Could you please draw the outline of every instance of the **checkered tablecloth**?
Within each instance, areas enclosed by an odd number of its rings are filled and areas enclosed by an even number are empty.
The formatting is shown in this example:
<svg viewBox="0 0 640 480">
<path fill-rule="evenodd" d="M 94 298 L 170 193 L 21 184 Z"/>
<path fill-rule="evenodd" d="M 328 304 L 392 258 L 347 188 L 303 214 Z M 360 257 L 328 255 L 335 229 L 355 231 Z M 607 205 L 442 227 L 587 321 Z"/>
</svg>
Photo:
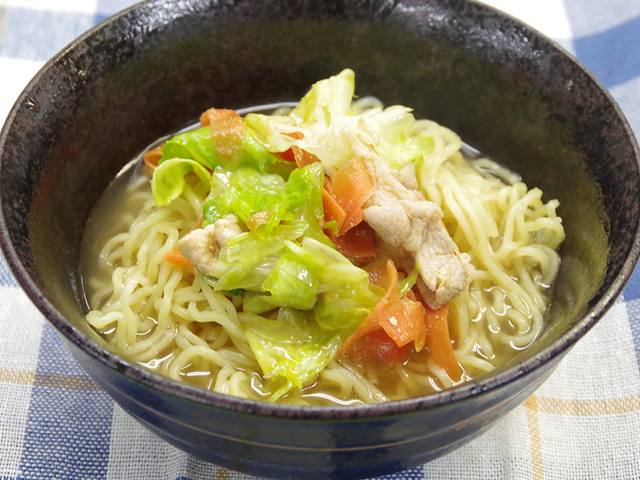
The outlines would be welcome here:
<svg viewBox="0 0 640 480">
<path fill-rule="evenodd" d="M 54 331 L 18 287 L 4 260 L 0 258 L 0 479 L 226 479 L 247 480 L 254 478 L 202 462 L 159 440 L 132 420 L 78 367 Z M 481 437 L 453 453 L 421 467 L 387 478 L 407 479 L 640 479 L 640 273 L 636 273 L 620 299 L 596 327 L 574 348 L 543 387 Z M 635 131 L 640 133 L 640 0 L 486 0 L 491 4 L 513 14 L 561 43 L 593 71 L 617 99 Z M 135 2 L 127 0 L 0 0 L 0 123 L 4 119 L 21 90 L 47 59 L 92 25 Z"/>
</svg>

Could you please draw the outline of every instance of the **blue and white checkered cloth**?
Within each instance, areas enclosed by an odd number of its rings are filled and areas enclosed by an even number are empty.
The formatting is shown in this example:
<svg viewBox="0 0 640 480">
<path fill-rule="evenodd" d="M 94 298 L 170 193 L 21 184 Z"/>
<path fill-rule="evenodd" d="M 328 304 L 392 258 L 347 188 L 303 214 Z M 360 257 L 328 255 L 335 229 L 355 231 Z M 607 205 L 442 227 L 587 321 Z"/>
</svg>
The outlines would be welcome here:
<svg viewBox="0 0 640 480">
<path fill-rule="evenodd" d="M 252 477 L 199 461 L 154 437 L 123 412 L 76 364 L 57 335 L 18 287 L 4 260 L 0 259 L 0 470 L 0 479 L 111 479 L 115 480 L 208 479 L 248 480 Z M 461 449 L 421 467 L 387 477 L 405 479 L 640 479 L 640 273 L 636 273 L 622 296 L 600 323 L 573 349 L 543 387 L 488 432 Z M 559 42 L 594 72 L 615 97 L 636 132 L 640 133 L 640 0 L 484 0 L 520 18 Z M 0 122 L 4 119 L 21 90 L 46 60 L 89 27 L 135 2 L 128 0 L 0 0 Z"/>
</svg>

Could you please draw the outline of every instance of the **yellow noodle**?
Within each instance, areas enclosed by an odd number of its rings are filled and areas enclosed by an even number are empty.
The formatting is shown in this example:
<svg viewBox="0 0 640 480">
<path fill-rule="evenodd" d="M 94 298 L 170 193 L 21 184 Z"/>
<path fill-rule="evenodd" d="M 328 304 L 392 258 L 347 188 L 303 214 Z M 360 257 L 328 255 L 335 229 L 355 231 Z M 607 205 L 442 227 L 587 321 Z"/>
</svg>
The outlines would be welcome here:
<svg viewBox="0 0 640 480">
<path fill-rule="evenodd" d="M 431 121 L 417 121 L 414 129 L 433 135 L 435 150 L 419 162 L 417 171 L 420 188 L 426 198 L 443 208 L 443 221 L 461 251 L 469 255 L 474 269 L 467 289 L 450 303 L 450 325 L 456 357 L 463 369 L 463 378 L 452 378 L 430 358 L 428 350 L 413 355 L 409 361 L 387 372 L 357 365 L 345 359 L 334 360 L 318 376 L 314 384 L 288 392 L 280 401 L 292 404 L 354 404 L 399 399 L 445 389 L 489 371 L 509 361 L 516 351 L 529 345 L 539 336 L 548 302 L 548 291 L 558 271 L 560 259 L 556 251 L 565 235 L 555 201 L 543 202 L 540 189 L 528 189 L 516 174 L 488 159 L 468 160 L 459 153 L 463 143 L 455 133 Z M 146 178 L 141 174 L 125 185 L 111 208 L 120 215 L 110 220 L 107 237 L 90 236 L 87 256 L 97 259 L 86 275 L 87 298 L 91 309 L 86 320 L 128 359 L 174 379 L 227 394 L 256 399 L 266 398 L 278 387 L 264 378 L 248 343 L 244 324 L 261 317 L 237 311 L 239 301 L 213 289 L 201 275 L 192 273 L 192 269 L 164 262 L 163 257 L 196 223 L 204 204 L 207 189 L 198 185 L 187 185 L 184 195 L 164 207 L 156 207 Z M 377 99 L 366 97 L 357 102 L 360 111 L 382 107 Z"/>
</svg>

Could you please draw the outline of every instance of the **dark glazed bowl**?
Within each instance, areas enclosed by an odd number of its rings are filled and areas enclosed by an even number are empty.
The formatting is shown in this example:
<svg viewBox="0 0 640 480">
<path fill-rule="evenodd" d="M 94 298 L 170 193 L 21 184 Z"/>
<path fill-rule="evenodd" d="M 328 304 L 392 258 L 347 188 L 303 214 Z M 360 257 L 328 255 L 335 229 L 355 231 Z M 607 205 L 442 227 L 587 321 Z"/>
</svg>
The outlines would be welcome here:
<svg viewBox="0 0 640 480">
<path fill-rule="evenodd" d="M 153 0 L 126 10 L 88 32 L 47 63 L 24 91 L 9 116 L 0 136 L 1 247 L 18 281 L 64 339 L 81 365 L 126 411 L 170 443 L 202 459 L 253 474 L 278 477 L 330 478 L 367 477 L 395 471 L 425 463 L 468 442 L 521 402 L 544 381 L 570 347 L 598 321 L 623 288 L 638 259 L 639 185 L 638 147 L 629 126 L 608 94 L 586 70 L 550 41 L 512 18 L 469 0 L 279 0 L 223 2 Z M 563 261 L 544 333 L 535 345 L 510 364 L 477 381 L 427 397 L 362 407 L 303 408 L 247 401 L 179 385 L 128 363 L 107 349 L 85 322 L 78 254 L 85 221 L 95 201 L 121 167 L 156 138 L 176 129 L 210 106 L 237 108 L 299 98 L 312 83 L 346 67 L 356 70 L 358 93 L 376 95 L 386 103 L 414 106 L 417 117 L 431 118 L 457 131 L 466 142 L 522 174 L 528 186 L 540 186 L 549 198 L 559 198 L 567 236 L 561 252 Z"/>
</svg>

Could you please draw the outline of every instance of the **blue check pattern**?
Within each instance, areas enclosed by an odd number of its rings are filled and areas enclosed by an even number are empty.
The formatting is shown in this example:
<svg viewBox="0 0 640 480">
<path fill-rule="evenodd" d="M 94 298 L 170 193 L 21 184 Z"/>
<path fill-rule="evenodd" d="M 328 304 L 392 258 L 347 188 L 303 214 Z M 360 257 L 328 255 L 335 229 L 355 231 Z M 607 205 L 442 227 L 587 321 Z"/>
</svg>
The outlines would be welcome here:
<svg viewBox="0 0 640 480">
<path fill-rule="evenodd" d="M 157 439 L 128 417 L 77 365 L 58 336 L 21 292 L 4 259 L 0 259 L 0 356 L 0 479 L 121 479 L 125 480 L 159 479 L 249 479 L 253 477 L 201 462 Z M 394 479 L 640 479 L 640 272 L 635 273 L 617 304 L 571 353 L 539 391 L 476 441 L 427 465 L 383 478 Z M 564 45 L 598 77 L 619 103 L 635 132 L 640 132 L 640 0 L 484 0 L 534 25 Z M 70 41 L 109 16 L 135 3 L 128 0 L 0 0 L 0 123 L 26 83 L 37 70 Z M 25 332 L 30 341 L 23 345 Z M 601 355 L 591 355 L 596 347 Z"/>
</svg>

